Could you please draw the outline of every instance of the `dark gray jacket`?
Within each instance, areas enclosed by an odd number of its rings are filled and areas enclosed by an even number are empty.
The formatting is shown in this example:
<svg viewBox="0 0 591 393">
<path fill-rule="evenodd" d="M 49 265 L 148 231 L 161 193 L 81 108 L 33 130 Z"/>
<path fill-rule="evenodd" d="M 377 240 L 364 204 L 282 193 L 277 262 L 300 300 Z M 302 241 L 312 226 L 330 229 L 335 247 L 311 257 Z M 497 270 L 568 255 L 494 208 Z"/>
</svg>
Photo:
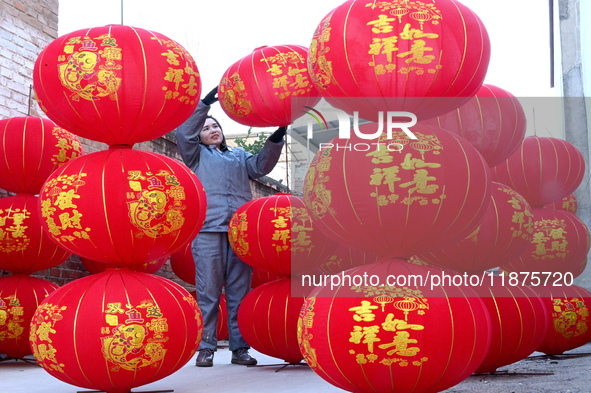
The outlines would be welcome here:
<svg viewBox="0 0 591 393">
<path fill-rule="evenodd" d="M 213 147 L 206 146 L 200 143 L 199 136 L 210 107 L 201 101 L 189 119 L 177 128 L 176 136 L 178 149 L 185 164 L 196 174 L 203 186 L 207 197 L 207 213 L 202 232 L 227 232 L 229 221 L 236 210 L 252 199 L 252 195 L 249 179 L 256 179 L 269 173 L 278 162 L 284 142 L 274 143 L 268 140 L 260 152 L 254 155 L 241 148 L 234 148 L 226 147 L 219 151 Z"/>
</svg>

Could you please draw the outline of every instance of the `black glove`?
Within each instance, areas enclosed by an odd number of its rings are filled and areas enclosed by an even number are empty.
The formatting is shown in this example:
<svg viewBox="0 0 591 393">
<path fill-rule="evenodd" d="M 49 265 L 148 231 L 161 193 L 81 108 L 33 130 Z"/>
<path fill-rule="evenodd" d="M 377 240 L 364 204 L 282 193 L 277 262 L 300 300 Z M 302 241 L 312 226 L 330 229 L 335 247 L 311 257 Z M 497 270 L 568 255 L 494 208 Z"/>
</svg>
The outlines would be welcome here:
<svg viewBox="0 0 591 393">
<path fill-rule="evenodd" d="M 272 142 L 277 143 L 281 141 L 285 135 L 286 133 L 287 127 L 285 126 L 281 127 L 280 127 L 270 135 L 268 139 Z"/>
<path fill-rule="evenodd" d="M 202 99 L 203 103 L 209 106 L 214 103 L 218 101 L 217 92 L 218 94 L 218 86 L 217 86 L 213 89 Z"/>
</svg>

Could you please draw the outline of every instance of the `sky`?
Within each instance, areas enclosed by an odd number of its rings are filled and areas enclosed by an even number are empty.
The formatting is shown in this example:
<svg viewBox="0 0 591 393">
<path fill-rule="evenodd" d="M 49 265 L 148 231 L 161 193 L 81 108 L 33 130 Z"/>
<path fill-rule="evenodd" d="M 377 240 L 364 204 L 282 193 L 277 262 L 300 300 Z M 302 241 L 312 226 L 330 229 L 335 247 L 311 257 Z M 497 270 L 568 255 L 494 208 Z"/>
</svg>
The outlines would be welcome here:
<svg viewBox="0 0 591 393">
<path fill-rule="evenodd" d="M 82 29 L 112 24 L 122 24 L 156 31 L 180 43 L 195 58 L 202 80 L 202 97 L 219 83 L 223 74 L 232 64 L 253 51 L 256 47 L 289 44 L 309 46 L 315 28 L 325 15 L 341 4 L 343 0 L 299 0 L 295 1 L 257 0 L 209 0 L 104 0 L 100 2 L 85 0 L 59 0 L 58 36 Z M 556 97 L 557 88 L 550 88 L 550 64 L 548 4 L 547 0 L 463 0 L 463 4 L 471 9 L 481 18 L 491 41 L 491 59 L 484 83 L 501 87 L 517 97 Z M 214 105 L 210 113 L 221 121 L 226 134 L 245 133 L 249 127 L 232 122 L 223 112 L 219 105 Z M 528 121 L 528 130 L 537 122 L 538 126 L 546 121 L 534 109 L 524 106 Z M 536 113 L 536 120 L 531 122 L 532 113 Z M 262 129 L 269 132 L 274 129 Z M 428 2 L 437 0 L 422 0 Z"/>
</svg>

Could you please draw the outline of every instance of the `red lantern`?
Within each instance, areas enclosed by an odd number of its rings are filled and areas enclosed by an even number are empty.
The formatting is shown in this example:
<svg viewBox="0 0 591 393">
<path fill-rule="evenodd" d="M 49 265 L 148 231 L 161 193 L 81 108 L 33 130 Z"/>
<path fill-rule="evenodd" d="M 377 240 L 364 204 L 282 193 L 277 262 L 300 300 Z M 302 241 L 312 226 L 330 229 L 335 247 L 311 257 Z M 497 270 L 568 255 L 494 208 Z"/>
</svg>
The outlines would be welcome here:
<svg viewBox="0 0 591 393">
<path fill-rule="evenodd" d="M 191 246 L 192 240 L 183 247 L 175 253 L 171 254 L 170 259 L 170 264 L 173 271 L 180 279 L 192 285 L 195 285 L 196 275 L 195 268 L 195 264 L 192 252 Z"/>
<path fill-rule="evenodd" d="M 197 106 L 201 91 L 201 81 L 195 61 L 187 51 L 178 43 L 159 33 L 123 25 L 110 25 L 79 30 L 64 35 L 51 42 L 38 56 L 34 69 L 34 87 L 41 108 L 55 123 L 79 136 L 113 145 L 128 145 L 157 138 L 174 129 L 188 118 Z"/>
<path fill-rule="evenodd" d="M 292 107 L 309 106 L 315 106 L 320 100 L 319 93 L 310 81 L 307 66 L 308 49 L 298 45 L 279 45 L 270 47 L 264 46 L 256 49 L 250 54 L 241 59 L 228 68 L 224 74 L 219 85 L 219 101 L 225 113 L 232 119 L 240 124 L 257 127 L 284 126 L 291 124 L 293 119 L 300 117 L 303 113 L 292 114 Z M 293 104 L 294 99 L 298 105 Z"/>
<path fill-rule="evenodd" d="M 357 110 L 363 119 L 375 120 L 375 111 L 400 110 L 413 112 L 421 119 L 437 116 L 456 108 L 464 103 L 478 91 L 485 77 L 490 57 L 490 44 L 487 32 L 479 18 L 469 9 L 456 1 L 448 0 L 438 1 L 427 6 L 421 2 L 376 2 L 367 7 L 367 1 L 349 0 L 331 11 L 319 24 L 311 42 L 308 66 L 312 80 L 325 99 L 334 106 L 349 112 Z M 360 100 L 349 101 L 341 97 L 367 97 L 364 106 Z"/>
<path fill-rule="evenodd" d="M 304 301 L 304 297 L 291 297 L 291 283 L 289 277 L 261 285 L 252 290 L 243 300 L 238 311 L 238 322 L 240 331 L 243 337 L 250 346 L 256 350 L 269 356 L 281 359 L 288 363 L 298 364 L 303 359 L 298 342 L 297 335 L 298 318 Z"/>
<path fill-rule="evenodd" d="M 0 353 L 3 353 L 12 358 L 21 358 L 32 353 L 29 343 L 29 330 L 31 319 L 37 308 L 47 295 L 54 291 L 58 286 L 48 281 L 37 278 L 24 274 L 17 274 L 8 276 L 0 277 Z"/>
<path fill-rule="evenodd" d="M 525 138 L 519 150 L 514 153 L 504 162 L 492 168 L 493 181 L 508 185 L 525 198 L 532 207 L 542 207 L 548 204 L 559 201 L 575 191 L 582 181 L 585 170 L 584 158 L 580 151 L 567 141 L 548 137 L 529 136 Z"/>
<path fill-rule="evenodd" d="M 353 392 L 435 392 L 444 390 L 458 383 L 470 375 L 482 362 L 490 344 L 490 319 L 482 301 L 473 290 L 465 286 L 435 286 L 433 290 L 418 282 L 435 274 L 441 275 L 442 271 L 410 264 L 401 260 L 392 259 L 348 270 L 342 283 L 332 290 L 327 286 L 318 287 L 307 297 L 298 322 L 298 338 L 304 359 L 317 374 L 328 382 L 342 389 Z M 422 279 L 409 282 L 411 276 Z M 397 277 L 393 281 L 386 277 Z"/>
<path fill-rule="evenodd" d="M 539 294 L 548 313 L 548 326 L 546 336 L 537 351 L 550 355 L 557 355 L 584 345 L 591 340 L 591 324 L 589 310 L 591 303 L 591 293 L 586 289 L 563 280 L 552 281 L 547 286 L 532 288 Z"/>
<path fill-rule="evenodd" d="M 105 272 L 85 277 L 69 283 L 55 291 L 40 305 L 32 319 L 30 343 L 37 361 L 48 373 L 62 381 L 76 386 L 112 393 L 124 393 L 137 386 L 144 385 L 163 378 L 175 372 L 188 362 L 196 351 L 202 335 L 202 318 L 195 300 L 186 290 L 174 283 L 159 276 L 122 269 L 110 269 Z"/>
<path fill-rule="evenodd" d="M 309 167 L 304 185 L 304 199 L 315 224 L 330 237 L 349 246 L 368 250 L 382 256 L 397 256 L 408 258 L 421 251 L 443 245 L 450 241 L 467 236 L 478 226 L 485 213 L 490 202 L 491 184 L 489 169 L 479 153 L 467 141 L 441 129 L 418 124 L 412 129 L 417 139 L 411 139 L 400 130 L 393 132 L 390 139 L 383 132 L 379 139 L 370 146 L 367 141 L 356 136 L 342 142 L 333 141 L 332 145 L 318 152 Z M 367 124 L 359 128 L 365 134 L 375 129 L 375 124 Z"/>
<path fill-rule="evenodd" d="M 529 287 L 518 285 L 513 286 L 506 283 L 502 277 L 491 276 L 486 279 L 488 284 L 481 287 L 474 287 L 484 303 L 490 315 L 492 329 L 490 349 L 480 366 L 476 369 L 476 373 L 489 373 L 494 372 L 500 367 L 522 360 L 537 350 L 546 335 L 547 329 L 547 313 L 540 297 Z"/>
<path fill-rule="evenodd" d="M 507 263 L 501 265 L 502 270 L 507 274 L 513 272 L 518 275 L 526 272 L 537 273 L 539 278 L 545 280 L 542 274 L 551 273 L 560 273 L 564 275 L 570 275 L 571 279 L 580 275 L 585 268 L 587 261 L 587 254 L 591 245 L 590 233 L 583 221 L 574 215 L 563 211 L 550 209 L 538 208 L 533 210 L 534 229 L 533 238 L 528 247 L 519 257 Z M 527 283 L 530 279 L 535 281 L 531 285 L 540 285 L 534 275 L 525 278 Z"/>
<path fill-rule="evenodd" d="M 171 254 L 195 237 L 203 224 L 206 206 L 205 193 L 198 179 L 188 168 L 177 161 L 162 155 L 125 148 L 112 148 L 83 156 L 64 165 L 50 176 L 40 193 L 40 208 L 45 228 L 55 241 L 73 253 L 82 257 L 119 266 L 132 268 Z"/>
<path fill-rule="evenodd" d="M 297 197 L 291 196 L 291 203 L 292 220 L 291 229 L 291 250 L 292 272 L 305 272 L 316 269 L 321 266 L 322 262 L 331 256 L 340 244 L 328 237 L 315 225 L 302 197 Z"/>
<path fill-rule="evenodd" d="M 19 195 L 0 198 L 0 269 L 9 271 L 13 273 L 26 274 L 56 266 L 67 260 L 72 253 L 56 244 L 44 230 L 38 208 L 38 197 L 30 194 L 17 194 Z"/>
<path fill-rule="evenodd" d="M 578 203 L 576 198 L 574 194 L 570 194 L 562 199 L 562 200 L 545 205 L 544 208 L 560 210 L 573 214 L 576 214 L 578 207 Z"/>
<path fill-rule="evenodd" d="M 170 256 L 166 255 L 160 258 L 153 261 L 147 262 L 142 265 L 135 266 L 132 270 L 145 273 L 152 274 L 156 272 L 161 269 L 168 260 Z M 92 274 L 95 274 L 103 272 L 109 268 L 113 268 L 112 264 L 105 263 L 84 258 L 80 257 L 81 262 L 87 271 Z"/>
<path fill-rule="evenodd" d="M 420 254 L 420 258 L 430 264 L 441 268 L 470 273 L 476 273 L 497 267 L 520 256 L 531 244 L 534 229 L 532 209 L 523 197 L 509 187 L 500 183 L 493 182 L 492 200 L 486 213 L 479 226 L 467 237 L 457 243 L 446 245 L 445 247 Z"/>
<path fill-rule="evenodd" d="M 0 157 L 4 157 L 0 162 L 0 188 L 16 193 L 26 193 L 37 194 L 48 176 L 62 164 L 83 154 L 83 150 L 76 136 L 69 132 L 57 126 L 51 120 L 30 116 L 0 120 Z"/>
<path fill-rule="evenodd" d="M 425 124 L 432 124 L 467 139 L 483 156 L 490 168 L 504 161 L 518 149 L 524 138 L 526 129 L 526 120 L 524 111 L 518 100 L 509 92 L 496 86 L 484 84 L 478 91 L 474 97 L 456 110 L 451 111 L 436 118 L 428 120 Z"/>
<path fill-rule="evenodd" d="M 248 265 L 275 273 L 280 275 L 289 276 L 291 272 L 291 194 L 279 193 L 272 196 L 254 199 L 240 207 L 231 218 L 228 228 L 228 239 L 236 255 Z"/>
</svg>

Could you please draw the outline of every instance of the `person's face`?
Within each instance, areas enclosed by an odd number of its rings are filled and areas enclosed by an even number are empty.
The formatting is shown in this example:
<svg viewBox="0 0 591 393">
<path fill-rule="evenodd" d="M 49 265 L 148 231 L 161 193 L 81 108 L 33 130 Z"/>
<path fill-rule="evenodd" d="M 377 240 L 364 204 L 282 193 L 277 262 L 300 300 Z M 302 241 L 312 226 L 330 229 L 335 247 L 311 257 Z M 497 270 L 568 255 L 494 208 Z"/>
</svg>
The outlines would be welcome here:
<svg viewBox="0 0 591 393">
<path fill-rule="evenodd" d="M 200 134 L 200 138 L 203 144 L 210 146 L 211 145 L 215 145 L 218 149 L 223 141 L 223 137 L 222 132 L 217 123 L 211 118 L 207 118 L 202 129 Z"/>
</svg>

